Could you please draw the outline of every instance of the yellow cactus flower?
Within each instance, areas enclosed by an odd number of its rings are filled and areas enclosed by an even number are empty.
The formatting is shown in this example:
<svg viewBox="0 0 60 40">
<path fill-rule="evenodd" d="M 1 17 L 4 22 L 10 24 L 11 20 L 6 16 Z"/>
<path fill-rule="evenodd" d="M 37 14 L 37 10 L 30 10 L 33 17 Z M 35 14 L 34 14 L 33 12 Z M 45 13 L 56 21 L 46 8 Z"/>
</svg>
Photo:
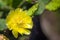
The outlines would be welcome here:
<svg viewBox="0 0 60 40">
<path fill-rule="evenodd" d="M 30 30 L 27 29 L 32 29 L 33 24 L 32 19 L 28 14 L 27 16 L 27 11 L 23 11 L 22 9 L 18 8 L 15 10 L 11 10 L 8 15 L 6 19 L 6 24 L 9 30 L 12 30 L 12 33 L 16 39 L 18 37 L 18 33 L 20 33 L 22 36 L 24 34 L 29 35 L 30 34 Z"/>
</svg>

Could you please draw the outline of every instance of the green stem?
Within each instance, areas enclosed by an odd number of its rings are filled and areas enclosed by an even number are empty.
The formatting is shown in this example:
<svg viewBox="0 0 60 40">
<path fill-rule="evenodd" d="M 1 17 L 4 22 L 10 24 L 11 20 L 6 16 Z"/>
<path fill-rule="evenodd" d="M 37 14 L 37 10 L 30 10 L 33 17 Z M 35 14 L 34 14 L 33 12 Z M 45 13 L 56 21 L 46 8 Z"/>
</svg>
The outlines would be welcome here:
<svg viewBox="0 0 60 40">
<path fill-rule="evenodd" d="M 25 1 L 26 0 L 24 0 L 17 6 L 20 7 L 21 7 Z"/>
</svg>

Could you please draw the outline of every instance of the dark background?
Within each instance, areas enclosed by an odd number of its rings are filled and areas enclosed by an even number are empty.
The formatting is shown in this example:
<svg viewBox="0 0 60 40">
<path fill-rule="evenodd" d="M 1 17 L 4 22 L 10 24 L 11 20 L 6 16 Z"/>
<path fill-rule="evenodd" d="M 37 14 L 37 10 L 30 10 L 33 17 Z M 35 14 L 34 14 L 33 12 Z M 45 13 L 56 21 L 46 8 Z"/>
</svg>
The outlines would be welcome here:
<svg viewBox="0 0 60 40">
<path fill-rule="evenodd" d="M 34 26 L 32 30 L 32 32 L 30 36 L 30 39 L 28 40 L 48 40 L 48 39 L 44 34 L 42 31 L 40 23 L 40 17 L 41 15 L 37 16 L 36 16 L 33 18 Z"/>
</svg>

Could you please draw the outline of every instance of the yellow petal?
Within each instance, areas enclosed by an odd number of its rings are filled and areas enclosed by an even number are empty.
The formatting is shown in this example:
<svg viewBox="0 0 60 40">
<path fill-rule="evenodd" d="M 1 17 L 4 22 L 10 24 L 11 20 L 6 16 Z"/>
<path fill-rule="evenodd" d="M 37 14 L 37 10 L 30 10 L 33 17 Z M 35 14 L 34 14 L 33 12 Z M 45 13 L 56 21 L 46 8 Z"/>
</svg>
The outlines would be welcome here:
<svg viewBox="0 0 60 40">
<path fill-rule="evenodd" d="M 30 33 L 30 31 L 26 29 L 22 28 L 21 28 L 17 31 L 22 35 L 24 34 L 29 35 Z"/>
<path fill-rule="evenodd" d="M 30 24 L 27 23 L 26 25 L 25 23 L 23 28 L 33 29 L 32 28 L 33 24 L 32 23 Z"/>
<path fill-rule="evenodd" d="M 22 36 L 25 30 L 24 29 L 24 28 L 19 28 L 18 31 Z"/>
<path fill-rule="evenodd" d="M 16 39 L 18 36 L 18 32 L 14 30 L 12 30 L 12 33 Z"/>
<path fill-rule="evenodd" d="M 25 29 L 24 34 L 29 35 L 30 35 L 31 32 L 30 31 Z"/>
<path fill-rule="evenodd" d="M 11 18 L 14 14 L 14 10 L 11 10 L 8 15 L 6 19 L 6 22 L 9 22 Z"/>
</svg>

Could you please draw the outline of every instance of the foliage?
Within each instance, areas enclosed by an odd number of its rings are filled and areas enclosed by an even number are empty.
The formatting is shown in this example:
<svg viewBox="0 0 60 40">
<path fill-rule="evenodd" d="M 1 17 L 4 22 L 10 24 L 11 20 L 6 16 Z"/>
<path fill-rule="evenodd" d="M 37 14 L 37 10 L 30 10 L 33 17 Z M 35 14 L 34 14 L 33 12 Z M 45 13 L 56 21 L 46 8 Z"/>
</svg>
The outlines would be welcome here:
<svg viewBox="0 0 60 40">
<path fill-rule="evenodd" d="M 25 0 L 30 3 L 33 1 L 31 0 Z"/>
<path fill-rule="evenodd" d="M 5 19 L 0 19 L 0 31 L 1 31 L 7 28 L 6 25 Z"/>
<path fill-rule="evenodd" d="M 60 9 L 60 0 L 52 0 L 51 2 L 50 0 L 50 4 L 49 2 L 47 6 L 46 4 L 46 9 L 51 10 L 49 11 L 54 11 L 58 9 L 59 7 Z"/>
<path fill-rule="evenodd" d="M 28 15 L 32 16 L 34 13 L 38 8 L 38 3 L 34 5 L 28 10 L 27 14 L 28 12 Z"/>
<path fill-rule="evenodd" d="M 0 13 L 0 19 L 3 14 L 2 10 Z"/>
<path fill-rule="evenodd" d="M 39 3 L 38 9 L 35 14 L 36 15 L 42 14 L 45 9 L 46 4 L 50 1 L 48 0 L 38 0 L 38 5 Z"/>
<path fill-rule="evenodd" d="M 20 38 L 19 36 L 18 40 L 29 40 L 29 36 L 23 36 Z"/>
</svg>

